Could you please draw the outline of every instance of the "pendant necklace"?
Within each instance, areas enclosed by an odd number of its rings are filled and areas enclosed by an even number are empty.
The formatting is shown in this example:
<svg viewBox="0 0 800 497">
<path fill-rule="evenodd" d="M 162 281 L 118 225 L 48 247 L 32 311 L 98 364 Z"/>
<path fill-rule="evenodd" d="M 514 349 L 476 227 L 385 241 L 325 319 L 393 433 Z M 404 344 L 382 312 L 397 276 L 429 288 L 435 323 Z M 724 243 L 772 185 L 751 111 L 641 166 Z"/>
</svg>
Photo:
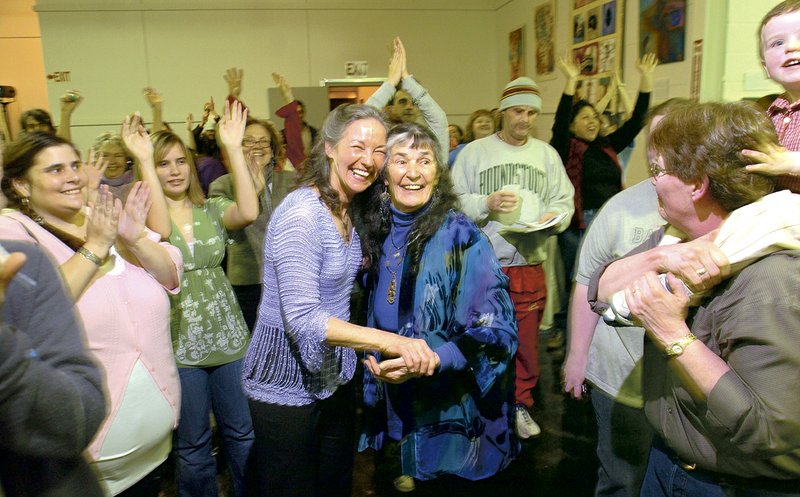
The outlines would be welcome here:
<svg viewBox="0 0 800 497">
<path fill-rule="evenodd" d="M 396 302 L 397 287 L 396 280 L 397 270 L 400 266 L 403 260 L 403 254 L 406 244 L 399 248 L 394 241 L 393 234 L 393 230 L 390 230 L 390 240 L 391 244 L 395 250 L 392 256 L 395 261 L 390 261 L 388 257 L 385 262 L 385 266 L 392 276 L 387 291 L 387 303 L 392 305 Z M 395 269 L 392 269 L 393 265 Z"/>
</svg>

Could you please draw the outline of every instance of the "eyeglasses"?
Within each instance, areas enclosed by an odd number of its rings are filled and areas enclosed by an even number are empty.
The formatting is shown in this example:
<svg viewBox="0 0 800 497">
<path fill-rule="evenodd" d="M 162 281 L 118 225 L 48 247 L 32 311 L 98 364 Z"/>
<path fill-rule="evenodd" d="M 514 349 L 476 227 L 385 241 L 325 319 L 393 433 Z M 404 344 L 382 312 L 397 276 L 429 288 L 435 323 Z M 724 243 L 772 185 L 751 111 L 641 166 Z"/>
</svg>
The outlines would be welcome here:
<svg viewBox="0 0 800 497">
<path fill-rule="evenodd" d="M 244 138 L 241 143 L 243 147 L 251 148 L 257 146 L 261 148 L 271 148 L 271 140 L 264 138 L 257 140 L 250 138 Z"/>
<path fill-rule="evenodd" d="M 651 177 L 656 178 L 669 173 L 665 168 L 654 162 L 649 163 L 649 170 Z"/>
</svg>

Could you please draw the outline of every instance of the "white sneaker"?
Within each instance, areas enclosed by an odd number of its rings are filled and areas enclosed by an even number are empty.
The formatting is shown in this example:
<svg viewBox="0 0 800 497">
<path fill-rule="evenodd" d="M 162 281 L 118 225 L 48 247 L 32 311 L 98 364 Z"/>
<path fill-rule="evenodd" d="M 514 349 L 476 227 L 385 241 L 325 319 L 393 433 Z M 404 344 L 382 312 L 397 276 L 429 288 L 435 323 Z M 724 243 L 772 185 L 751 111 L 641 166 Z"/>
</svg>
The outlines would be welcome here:
<svg viewBox="0 0 800 497">
<path fill-rule="evenodd" d="M 393 483 L 396 490 L 403 493 L 412 492 L 415 490 L 415 486 L 414 477 L 407 475 L 401 475 L 393 480 Z"/>
<path fill-rule="evenodd" d="M 541 429 L 537 423 L 533 420 L 525 406 L 521 404 L 517 404 L 515 407 L 515 432 L 520 439 L 525 439 L 537 436 L 541 433 Z"/>
</svg>

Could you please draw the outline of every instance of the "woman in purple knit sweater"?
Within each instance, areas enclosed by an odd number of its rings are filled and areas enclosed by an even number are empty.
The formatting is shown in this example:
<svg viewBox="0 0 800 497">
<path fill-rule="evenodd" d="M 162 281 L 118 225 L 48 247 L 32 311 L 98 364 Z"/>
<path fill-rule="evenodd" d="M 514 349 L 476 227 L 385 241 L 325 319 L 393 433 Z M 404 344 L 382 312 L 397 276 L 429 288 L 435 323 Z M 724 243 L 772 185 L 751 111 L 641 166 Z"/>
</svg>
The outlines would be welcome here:
<svg viewBox="0 0 800 497">
<path fill-rule="evenodd" d="M 350 496 L 354 440 L 352 389 L 346 387 L 353 377 L 357 360 L 355 350 L 373 350 L 392 357 L 402 357 L 411 370 L 418 375 L 431 375 L 438 364 L 438 356 L 421 340 L 349 324 L 349 299 L 356 272 L 362 265 L 361 243 L 351 221 L 349 207 L 353 197 L 373 183 L 386 157 L 386 126 L 377 109 L 361 105 L 343 105 L 334 110 L 325 121 L 307 167 L 298 181 L 299 185 L 276 209 L 269 224 L 264 247 L 263 293 L 257 321 L 243 367 L 244 390 L 249 400 L 256 438 L 254 452 L 261 495 Z"/>
</svg>

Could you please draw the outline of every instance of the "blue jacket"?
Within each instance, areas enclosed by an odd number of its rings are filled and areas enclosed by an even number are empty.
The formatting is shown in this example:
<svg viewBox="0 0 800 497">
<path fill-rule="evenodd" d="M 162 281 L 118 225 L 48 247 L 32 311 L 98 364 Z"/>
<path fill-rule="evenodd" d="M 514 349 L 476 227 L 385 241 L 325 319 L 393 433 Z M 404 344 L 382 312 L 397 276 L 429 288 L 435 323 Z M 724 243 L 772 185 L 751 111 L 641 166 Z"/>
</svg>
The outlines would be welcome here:
<svg viewBox="0 0 800 497">
<path fill-rule="evenodd" d="M 425 339 L 433 350 L 447 342 L 454 343 L 466 362 L 465 368 L 438 371 L 431 377 L 413 379 L 399 385 L 381 384 L 366 370 L 364 390 L 367 418 L 358 449 L 370 448 L 380 449 L 387 431 L 386 395 L 402 426 L 401 456 L 403 473 L 421 480 L 431 479 L 443 474 L 452 474 L 472 480 L 486 478 L 502 470 L 519 453 L 520 445 L 511 428 L 513 397 L 513 372 L 510 368 L 518 343 L 514 307 L 508 293 L 508 280 L 501 270 L 490 243 L 477 226 L 460 212 L 451 211 L 441 227 L 426 244 L 416 272 L 406 260 L 399 295 L 399 334 Z M 369 325 L 374 325 L 374 292 L 369 298 Z"/>
</svg>

